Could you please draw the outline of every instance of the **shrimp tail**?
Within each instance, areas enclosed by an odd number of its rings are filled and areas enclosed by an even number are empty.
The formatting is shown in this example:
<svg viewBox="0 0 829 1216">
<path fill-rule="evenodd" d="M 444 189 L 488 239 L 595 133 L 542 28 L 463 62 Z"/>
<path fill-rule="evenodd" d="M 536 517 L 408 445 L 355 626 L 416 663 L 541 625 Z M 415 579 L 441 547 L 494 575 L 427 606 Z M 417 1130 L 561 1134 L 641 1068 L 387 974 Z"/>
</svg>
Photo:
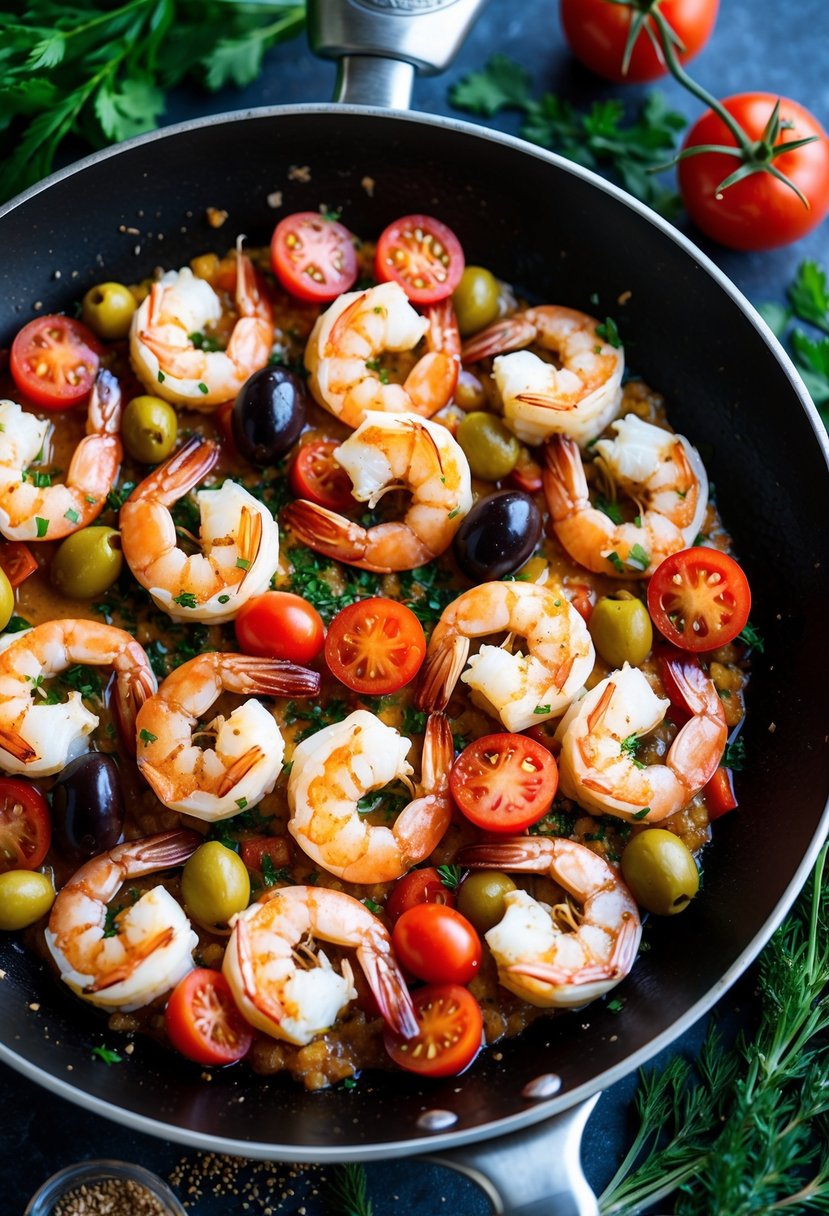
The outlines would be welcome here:
<svg viewBox="0 0 829 1216">
<path fill-rule="evenodd" d="M 239 585 L 240 588 L 248 576 L 258 554 L 262 543 L 263 527 L 261 514 L 252 512 L 248 506 L 243 506 L 241 510 L 237 544 L 242 561 L 246 562 L 245 573 Z"/>
<path fill-rule="evenodd" d="M 156 690 L 150 671 L 142 667 L 118 672 L 115 695 L 112 702 L 112 707 L 121 740 L 131 756 L 136 755 L 136 725 L 138 713 L 144 703 L 155 694 Z"/>
<path fill-rule="evenodd" d="M 19 733 L 9 728 L 0 728 L 0 747 L 21 763 L 30 763 L 38 758 L 38 753 Z"/>
<path fill-rule="evenodd" d="M 535 325 L 524 318 L 514 316 L 494 323 L 463 344 L 461 355 L 463 364 L 478 362 L 483 359 L 510 351 L 514 351 L 529 346 L 535 339 L 537 330 Z"/>
<path fill-rule="evenodd" d="M 454 744 L 450 725 L 444 713 L 429 713 L 424 738 L 421 767 L 421 787 L 426 793 L 438 790 L 446 785 L 448 774 L 454 759 Z"/>
<path fill-rule="evenodd" d="M 241 694 L 299 697 L 316 695 L 320 691 L 321 678 L 319 673 L 297 664 L 279 659 L 266 659 L 253 656 L 232 654 L 223 657 L 222 672 L 224 685 L 227 690 Z"/>
<path fill-rule="evenodd" d="M 544 457 L 543 486 L 547 504 L 554 522 L 562 522 L 589 503 L 588 488 L 581 457 L 577 444 L 566 436 L 556 435 L 544 445 Z"/>
<path fill-rule="evenodd" d="M 285 1007 L 275 994 L 275 985 L 258 985 L 254 963 L 254 951 L 251 933 L 247 921 L 242 917 L 236 917 L 232 923 L 236 939 L 236 956 L 244 995 L 261 1014 L 279 1025 L 286 1015 Z"/>
<path fill-rule="evenodd" d="M 217 789 L 217 795 L 224 798 L 249 771 L 264 758 L 264 753 L 258 745 L 249 749 L 232 764 L 226 771 Z"/>
<path fill-rule="evenodd" d="M 190 437 L 179 449 L 134 489 L 127 502 L 137 504 L 150 493 L 165 506 L 169 507 L 203 480 L 216 464 L 220 454 L 220 444 L 196 434 Z"/>
<path fill-rule="evenodd" d="M 445 710 L 454 691 L 467 660 L 471 640 L 458 634 L 451 641 L 447 640 L 428 655 L 420 674 L 415 700 L 418 709 L 441 713 Z"/>
<path fill-rule="evenodd" d="M 576 409 L 579 403 L 578 401 L 563 401 L 552 394 L 524 392 L 516 395 L 515 400 L 524 404 L 553 410 L 559 412 L 568 412 Z"/>
<path fill-rule="evenodd" d="M 136 841 L 126 842 L 112 850 L 111 857 L 116 864 L 124 864 L 125 878 L 134 878 L 184 864 L 203 842 L 203 837 L 197 832 L 186 829 L 175 829 Z"/>
<path fill-rule="evenodd" d="M 282 523 L 290 528 L 305 545 L 329 557 L 348 563 L 361 561 L 366 551 L 367 537 L 365 529 L 340 515 L 301 498 L 288 506 L 282 512 Z"/>
<path fill-rule="evenodd" d="M 87 434 L 100 434 L 118 435 L 120 431 L 122 394 L 119 382 L 115 376 L 105 368 L 101 368 L 98 372 L 90 398 L 86 428 Z"/>
<path fill-rule="evenodd" d="M 460 850 L 455 858 L 456 862 L 464 868 L 476 869 L 491 868 L 534 873 L 541 873 L 549 869 L 554 853 L 554 841 L 533 837 L 513 837 L 494 842 L 489 842 L 468 846 Z"/>
<path fill-rule="evenodd" d="M 357 956 L 384 1020 L 390 1027 L 407 1040 L 415 1038 L 420 1030 L 411 997 L 402 975 L 384 941 L 379 949 L 374 941 L 370 944 L 358 947 Z"/>
</svg>

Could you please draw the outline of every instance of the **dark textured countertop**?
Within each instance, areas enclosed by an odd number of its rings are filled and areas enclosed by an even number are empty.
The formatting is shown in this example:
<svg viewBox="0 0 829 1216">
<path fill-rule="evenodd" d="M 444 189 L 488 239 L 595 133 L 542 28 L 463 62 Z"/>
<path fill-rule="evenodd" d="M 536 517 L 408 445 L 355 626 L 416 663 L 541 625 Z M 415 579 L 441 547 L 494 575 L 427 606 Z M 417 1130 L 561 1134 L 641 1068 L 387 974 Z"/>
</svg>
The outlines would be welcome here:
<svg viewBox="0 0 829 1216">
<path fill-rule="evenodd" d="M 204 1164 L 194 1152 L 128 1130 L 67 1103 L 6 1068 L 0 1069 L 0 1214 L 20 1213 L 31 1193 L 52 1172 L 83 1157 L 108 1156 L 141 1163 L 167 1178 L 183 1157 L 181 1195 L 192 1202 L 195 1216 L 232 1212 L 282 1212 L 321 1216 L 327 1209 L 321 1197 L 323 1170 L 275 1165 L 237 1174 L 234 1183 L 204 1177 Z M 823 0 L 801 0 L 794 10 L 742 0 L 723 0 L 714 39 L 693 64 L 694 75 L 719 96 L 756 88 L 796 98 L 829 125 L 829 12 Z M 521 61 L 541 88 L 554 91 L 577 104 L 623 93 L 633 106 L 644 90 L 633 85 L 624 90 L 593 78 L 569 57 L 561 35 L 555 0 L 492 0 L 452 68 L 443 76 L 416 82 L 413 107 L 431 113 L 452 113 L 447 101 L 448 85 L 498 51 Z M 328 99 L 333 86 L 334 66 L 311 59 L 301 39 L 270 51 L 262 77 L 247 90 L 208 95 L 197 88 L 179 89 L 170 99 L 166 122 L 252 106 Z M 488 1202 L 471 1183 L 436 1166 L 410 1159 L 366 1166 L 376 1216 L 404 1209 L 426 1216 L 449 1212 L 481 1216 L 491 1210 Z M 797 245 L 763 254 L 735 254 L 704 241 L 680 220 L 680 224 L 755 303 L 782 298 L 798 263 L 807 256 L 829 264 L 829 236 L 826 223 Z M 599 1189 L 615 1170 L 626 1148 L 632 1120 L 631 1099 L 636 1080 L 632 1076 L 605 1092 L 588 1124 L 582 1151 L 590 1184 Z M 719 1002 L 718 1017 L 740 1022 L 751 1008 L 751 973 Z M 651 87 L 663 88 L 674 107 L 693 117 L 700 108 L 671 81 Z M 705 1027 L 699 1023 L 675 1044 L 675 1049 L 694 1054 Z M 487 125 L 515 132 L 518 118 L 507 114 Z M 661 1068 L 672 1052 L 664 1052 L 652 1066 Z"/>
</svg>

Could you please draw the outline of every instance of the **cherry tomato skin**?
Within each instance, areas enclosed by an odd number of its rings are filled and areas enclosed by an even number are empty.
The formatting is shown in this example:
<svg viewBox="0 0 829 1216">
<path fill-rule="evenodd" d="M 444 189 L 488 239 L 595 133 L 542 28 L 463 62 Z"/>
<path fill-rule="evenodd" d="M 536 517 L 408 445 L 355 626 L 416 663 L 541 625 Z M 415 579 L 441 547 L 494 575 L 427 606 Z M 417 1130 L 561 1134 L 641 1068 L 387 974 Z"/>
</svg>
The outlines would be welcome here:
<svg viewBox="0 0 829 1216">
<path fill-rule="evenodd" d="M 0 565 L 13 589 L 17 587 L 37 569 L 37 562 L 28 546 L 24 542 L 4 541 L 0 544 Z"/>
<path fill-rule="evenodd" d="M 57 314 L 37 318 L 23 327 L 13 341 L 10 354 L 10 368 L 16 386 L 36 405 L 49 410 L 61 410 L 77 405 L 88 397 L 98 370 L 102 348 L 94 334 L 79 321 Z"/>
<path fill-rule="evenodd" d="M 278 591 L 268 591 L 253 598 L 244 605 L 235 619 L 234 624 L 237 641 L 242 652 L 248 655 L 281 659 L 305 665 L 317 657 L 323 647 L 325 630 L 322 619 L 316 609 L 308 601 L 293 593 Z"/>
<path fill-rule="evenodd" d="M 413 870 L 399 879 L 387 897 L 384 909 L 387 917 L 393 924 L 404 913 L 417 906 L 427 903 L 454 907 L 456 897 L 442 882 L 436 868 L 427 867 Z"/>
<path fill-rule="evenodd" d="M 405 1070 L 429 1077 L 441 1077 L 457 1075 L 465 1070 L 473 1061 L 481 1048 L 483 1024 L 481 1010 L 476 1000 L 466 988 L 453 984 L 443 985 L 430 985 L 414 990 L 411 995 L 420 1029 L 419 1035 L 408 1041 L 386 1026 L 384 1033 L 385 1047 L 392 1060 Z"/>
<path fill-rule="evenodd" d="M 253 1038 L 252 1030 L 236 1006 L 228 983 L 222 973 L 205 968 L 196 968 L 181 980 L 172 993 L 165 1009 L 165 1027 L 171 1043 L 183 1055 L 199 1064 L 210 1066 L 220 1066 L 234 1063 L 243 1057 L 249 1049 Z"/>
<path fill-rule="evenodd" d="M 665 695 L 672 705 L 668 715 L 676 725 L 681 726 L 694 714 L 683 692 L 683 685 L 705 676 L 702 666 L 696 655 L 661 642 L 654 647 L 654 656 L 657 661 L 661 681 Z"/>
<path fill-rule="evenodd" d="M 466 818 L 486 831 L 511 834 L 522 831 L 543 817 L 549 809 L 558 786 L 558 769 L 555 759 L 547 748 L 526 735 L 502 733 L 482 737 L 469 744 L 454 762 L 449 778 L 450 790 L 457 805 Z"/>
<path fill-rule="evenodd" d="M 734 791 L 732 769 L 720 767 L 702 791 L 708 810 L 709 821 L 712 822 L 739 805 Z"/>
<path fill-rule="evenodd" d="M 290 865 L 291 855 L 291 846 L 288 838 L 263 835 L 247 837 L 240 842 L 240 857 L 248 870 L 262 872 L 265 857 L 274 869 L 281 869 Z"/>
<path fill-rule="evenodd" d="M 735 559 L 717 550 L 699 546 L 673 553 L 659 565 L 649 581 L 647 595 L 648 609 L 654 625 L 670 643 L 684 650 L 695 652 L 710 651 L 733 640 L 746 625 L 751 607 L 751 597 L 748 580 Z"/>
<path fill-rule="evenodd" d="M 341 445 L 335 440 L 315 440 L 302 445 L 289 470 L 289 483 L 292 493 L 333 511 L 340 512 L 355 504 L 350 478 L 343 468 L 333 459 L 333 453 Z"/>
<path fill-rule="evenodd" d="M 343 225 L 316 212 L 300 212 L 286 217 L 277 224 L 271 240 L 271 262 L 274 273 L 284 289 L 302 301 L 321 303 L 331 302 L 352 287 L 357 277 L 357 260 L 353 235 Z"/>
<path fill-rule="evenodd" d="M 388 226 L 378 240 L 375 262 L 375 272 L 379 282 L 396 281 L 402 286 L 411 302 L 420 305 L 432 304 L 451 296 L 459 284 L 465 265 L 463 250 L 459 240 L 448 226 L 430 216 L 416 214 L 402 217 Z"/>
<path fill-rule="evenodd" d="M 384 695 L 397 691 L 411 681 L 418 672 L 426 653 L 426 642 L 422 627 L 414 613 L 404 605 L 381 596 L 355 602 L 340 611 L 330 624 L 325 642 L 325 660 L 334 676 L 353 691 L 366 695 Z"/>
<path fill-rule="evenodd" d="M 481 941 L 472 924 L 453 908 L 437 903 L 421 903 L 404 912 L 396 921 L 392 934 L 394 951 L 402 965 L 417 977 L 430 983 L 468 984 L 479 970 L 482 956 Z"/>
<path fill-rule="evenodd" d="M 717 194 L 720 183 L 740 165 L 738 159 L 722 153 L 702 153 L 679 160 L 678 179 L 683 203 L 697 227 L 714 240 L 729 248 L 747 251 L 767 250 L 798 240 L 820 224 L 829 211 L 829 136 L 815 117 L 797 102 L 782 98 L 780 108 L 781 123 L 792 125 L 780 130 L 776 143 L 783 143 L 817 134 L 817 141 L 774 158 L 773 165 L 795 183 L 811 205 L 806 208 L 791 188 L 767 172 L 756 172 Z M 751 140 L 760 140 L 778 97 L 767 93 L 745 93 L 725 99 L 722 104 L 742 126 Z M 718 116 L 709 109 L 698 119 L 685 138 L 683 149 L 710 144 L 735 146 L 734 137 Z"/>
<path fill-rule="evenodd" d="M 12 870 L 35 870 L 41 865 L 49 849 L 52 833 L 50 813 L 45 799 L 38 789 L 26 780 L 0 776 L 0 873 Z"/>
<path fill-rule="evenodd" d="M 626 74 L 621 70 L 634 8 L 615 4 L 608 0 L 560 0 L 560 13 L 565 36 L 572 52 L 588 69 L 605 78 L 617 83 L 649 81 L 665 75 L 667 68 L 644 28 L 637 39 Z M 706 44 L 715 24 L 718 10 L 718 0 L 661 0 L 660 10 L 678 36 L 684 48 L 678 57 L 684 62 L 691 58 Z"/>
<path fill-rule="evenodd" d="M 595 603 L 596 592 L 589 585 L 581 583 L 571 583 L 565 586 L 565 594 L 576 610 L 588 625 L 590 621 Z"/>
</svg>

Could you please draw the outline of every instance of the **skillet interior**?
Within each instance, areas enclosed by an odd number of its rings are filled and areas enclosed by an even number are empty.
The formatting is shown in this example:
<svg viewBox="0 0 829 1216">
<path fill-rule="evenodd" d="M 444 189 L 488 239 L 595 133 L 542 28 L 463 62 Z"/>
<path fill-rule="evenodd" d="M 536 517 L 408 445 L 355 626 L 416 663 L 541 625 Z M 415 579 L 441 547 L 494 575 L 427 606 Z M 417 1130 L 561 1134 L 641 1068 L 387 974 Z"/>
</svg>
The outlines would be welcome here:
<svg viewBox="0 0 829 1216">
<path fill-rule="evenodd" d="M 274 189 L 282 191 L 284 212 L 330 205 L 358 233 L 373 235 L 398 214 L 421 210 L 438 215 L 460 234 L 469 261 L 487 265 L 541 301 L 561 302 L 619 319 L 630 367 L 667 395 L 671 420 L 702 449 L 726 521 L 750 576 L 756 605 L 752 615 L 767 641 L 752 680 L 745 733 L 750 764 L 739 780 L 742 810 L 716 824 L 716 846 L 705 854 L 704 893 L 683 916 L 648 927 L 650 946 L 619 993 L 625 1008 L 614 1016 L 602 1004 L 535 1025 L 519 1039 L 486 1054 L 465 1077 L 422 1087 L 403 1073 L 362 1079 L 354 1090 L 308 1095 L 289 1083 L 259 1081 L 232 1069 L 204 1083 L 199 1068 L 140 1041 L 132 1057 L 109 1070 L 89 1055 L 106 1031 L 102 1018 L 63 992 L 13 941 L 0 942 L 0 1056 L 66 1096 L 148 1131 L 208 1147 L 298 1160 L 414 1151 L 424 1143 L 415 1121 L 425 1108 L 457 1112 L 456 1141 L 532 1121 L 608 1083 L 653 1054 L 716 999 L 769 934 L 819 828 L 828 790 L 824 717 L 818 709 L 827 671 L 826 597 L 825 458 L 788 372 L 741 306 L 690 253 L 638 209 L 547 155 L 465 124 L 325 107 L 297 107 L 214 120 L 139 141 L 98 159 L 0 215 L 0 347 L 6 346 L 39 300 L 46 312 L 67 308 L 102 278 L 138 279 L 158 264 L 175 268 L 199 251 L 224 248 L 242 231 L 251 242 L 267 242 L 276 216 L 265 200 Z M 532 1108 L 520 1094 L 525 1081 L 549 1070 L 564 1078 L 560 1097 Z M 226 227 L 216 233 L 203 218 L 208 205 L 229 211 Z M 310 183 L 289 180 L 290 166 L 310 166 Z M 367 176 L 376 182 L 372 198 L 361 183 Z"/>
</svg>

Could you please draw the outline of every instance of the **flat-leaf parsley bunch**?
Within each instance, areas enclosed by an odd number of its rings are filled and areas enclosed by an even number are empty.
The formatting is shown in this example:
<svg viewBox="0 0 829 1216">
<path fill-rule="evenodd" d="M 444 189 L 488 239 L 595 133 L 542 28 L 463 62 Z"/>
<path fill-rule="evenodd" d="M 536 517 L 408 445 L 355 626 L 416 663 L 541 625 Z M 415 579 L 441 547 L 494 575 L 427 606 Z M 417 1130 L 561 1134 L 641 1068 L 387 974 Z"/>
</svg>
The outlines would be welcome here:
<svg viewBox="0 0 829 1216">
<path fill-rule="evenodd" d="M 117 5 L 103 0 L 29 0 L 23 7 L 0 10 L 0 198 L 10 197 L 51 172 L 59 145 L 71 134 L 96 148 L 155 128 L 165 109 L 165 92 L 190 74 L 212 91 L 228 85 L 246 86 L 257 77 L 265 50 L 302 30 L 305 3 L 289 0 L 131 0 Z"/>
</svg>

